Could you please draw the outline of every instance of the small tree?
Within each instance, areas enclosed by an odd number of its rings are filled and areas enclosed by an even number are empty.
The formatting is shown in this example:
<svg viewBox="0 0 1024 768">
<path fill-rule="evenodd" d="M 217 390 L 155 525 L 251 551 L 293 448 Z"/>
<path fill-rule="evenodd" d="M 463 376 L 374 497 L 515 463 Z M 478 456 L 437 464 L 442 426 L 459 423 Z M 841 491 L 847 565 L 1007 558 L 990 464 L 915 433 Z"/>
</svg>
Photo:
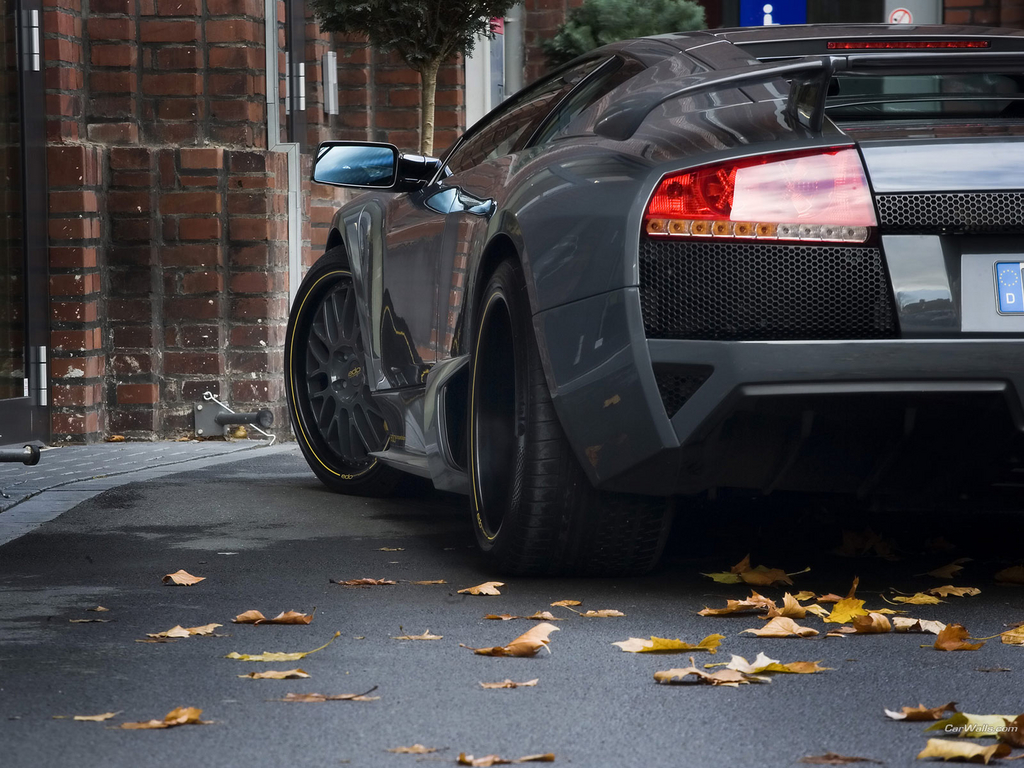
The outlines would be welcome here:
<svg viewBox="0 0 1024 768">
<path fill-rule="evenodd" d="M 470 53 L 477 34 L 490 35 L 490 18 L 502 16 L 518 0 L 311 0 L 310 4 L 320 23 L 321 31 L 361 34 L 367 36 L 371 45 L 383 51 L 395 50 L 407 64 L 421 75 L 421 108 L 420 153 L 432 155 L 435 120 L 435 100 L 437 76 L 440 65 L 459 53 Z"/>
<path fill-rule="evenodd" d="M 557 66 L 600 46 L 621 40 L 672 32 L 702 29 L 706 25 L 703 7 L 691 0 L 584 0 L 582 5 L 572 10 L 553 38 L 544 42 L 543 48 L 550 66 Z"/>
</svg>

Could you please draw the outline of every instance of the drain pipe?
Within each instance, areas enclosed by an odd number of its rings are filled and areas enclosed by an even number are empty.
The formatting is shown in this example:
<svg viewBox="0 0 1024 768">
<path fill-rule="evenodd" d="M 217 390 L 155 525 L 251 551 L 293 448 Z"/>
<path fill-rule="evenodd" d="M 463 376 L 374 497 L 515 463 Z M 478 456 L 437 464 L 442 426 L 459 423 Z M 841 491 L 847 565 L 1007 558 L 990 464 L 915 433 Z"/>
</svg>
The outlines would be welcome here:
<svg viewBox="0 0 1024 768">
<path fill-rule="evenodd" d="M 268 151 L 285 153 L 287 157 L 288 173 L 287 193 L 289 305 L 294 301 L 301 278 L 302 253 L 301 162 L 298 142 L 281 142 L 281 135 L 278 57 L 278 21 L 277 16 L 278 0 L 264 0 L 266 72 L 267 140 Z"/>
</svg>

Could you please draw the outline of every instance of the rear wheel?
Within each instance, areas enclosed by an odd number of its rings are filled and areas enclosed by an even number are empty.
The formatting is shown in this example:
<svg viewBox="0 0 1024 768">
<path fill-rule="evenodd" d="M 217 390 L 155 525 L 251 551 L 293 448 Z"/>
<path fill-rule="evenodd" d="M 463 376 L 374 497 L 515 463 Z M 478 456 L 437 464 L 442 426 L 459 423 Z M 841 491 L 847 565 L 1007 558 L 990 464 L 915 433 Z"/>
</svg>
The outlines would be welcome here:
<svg viewBox="0 0 1024 768">
<path fill-rule="evenodd" d="M 289 320 L 285 346 L 285 373 L 289 411 L 293 430 L 306 461 L 321 481 L 333 490 L 356 495 L 383 495 L 392 491 L 402 476 L 398 471 L 382 464 L 371 452 L 384 450 L 389 441 L 387 421 L 372 399 L 366 370 L 360 318 L 353 282 L 341 247 L 324 254 L 309 271 L 299 288 Z"/>
<path fill-rule="evenodd" d="M 504 570 L 518 574 L 580 573 L 585 574 L 635 574 L 650 571 L 660 557 L 672 520 L 666 499 L 628 496 L 596 491 L 583 471 L 561 428 L 544 378 L 519 264 L 506 260 L 495 271 L 482 295 L 475 336 L 470 388 L 469 455 L 472 521 L 479 546 Z"/>
</svg>

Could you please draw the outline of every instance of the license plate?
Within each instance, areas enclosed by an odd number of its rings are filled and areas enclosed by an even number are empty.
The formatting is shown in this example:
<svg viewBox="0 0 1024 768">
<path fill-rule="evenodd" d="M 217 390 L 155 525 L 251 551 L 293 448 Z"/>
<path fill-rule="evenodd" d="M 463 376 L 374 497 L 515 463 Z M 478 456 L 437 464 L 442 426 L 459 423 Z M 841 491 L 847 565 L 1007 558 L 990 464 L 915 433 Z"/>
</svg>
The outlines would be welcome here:
<svg viewBox="0 0 1024 768">
<path fill-rule="evenodd" d="M 999 314 L 1024 314 L 1024 263 L 1018 262 L 996 262 L 996 285 L 998 296 Z"/>
</svg>

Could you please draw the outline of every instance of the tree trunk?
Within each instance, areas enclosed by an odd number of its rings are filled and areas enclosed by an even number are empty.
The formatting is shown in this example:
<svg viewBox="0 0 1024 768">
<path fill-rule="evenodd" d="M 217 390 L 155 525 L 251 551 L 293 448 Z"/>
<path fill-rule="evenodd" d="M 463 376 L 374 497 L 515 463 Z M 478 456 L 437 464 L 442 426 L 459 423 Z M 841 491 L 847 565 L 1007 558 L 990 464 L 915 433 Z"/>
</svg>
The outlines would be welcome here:
<svg viewBox="0 0 1024 768">
<path fill-rule="evenodd" d="M 433 152 L 435 119 L 435 111 L 437 76 L 441 61 L 436 59 L 426 64 L 421 72 L 422 80 L 421 92 L 422 96 L 420 143 L 420 153 L 426 156 L 431 156 Z"/>
</svg>

